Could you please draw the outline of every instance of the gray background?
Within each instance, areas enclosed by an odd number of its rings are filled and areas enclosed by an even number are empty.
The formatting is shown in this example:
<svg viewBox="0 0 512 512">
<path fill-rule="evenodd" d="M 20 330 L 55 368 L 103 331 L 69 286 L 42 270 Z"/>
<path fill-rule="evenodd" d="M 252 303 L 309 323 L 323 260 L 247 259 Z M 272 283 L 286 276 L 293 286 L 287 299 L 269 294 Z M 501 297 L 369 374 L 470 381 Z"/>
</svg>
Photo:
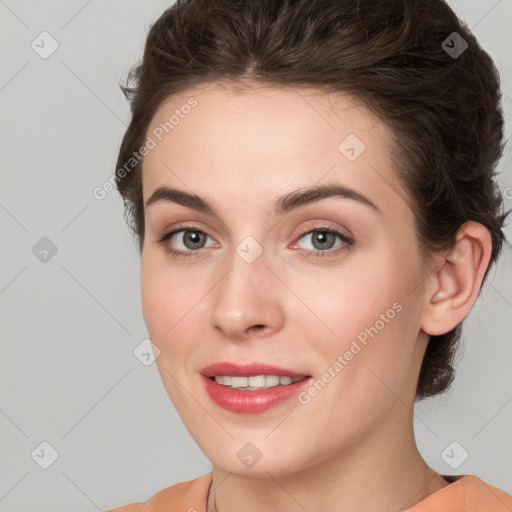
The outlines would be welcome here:
<svg viewBox="0 0 512 512">
<path fill-rule="evenodd" d="M 167 396 L 155 365 L 145 366 L 132 352 L 148 335 L 141 314 L 138 252 L 122 217 L 122 201 L 115 189 L 100 202 L 91 193 L 114 173 L 117 151 L 129 117 L 129 108 L 118 86 L 141 54 L 147 30 L 170 2 L 160 1 L 29 1 L 0 0 L 0 76 L 2 180 L 0 195 L 1 246 L 0 307 L 2 312 L 0 374 L 0 511 L 96 511 L 146 499 L 164 487 L 209 472 L 210 463 L 191 439 Z M 471 473 L 512 494 L 512 384 L 510 331 L 512 327 L 512 249 L 505 247 L 500 261 L 465 324 L 465 333 L 455 384 L 449 393 L 419 405 L 414 419 L 419 447 L 430 466 L 445 474 Z M 512 86 L 511 38 L 512 0 L 490 1 L 449 1 L 456 13 L 468 23 L 501 72 L 507 139 L 510 134 Z M 500 185 L 507 193 L 506 208 L 512 208 L 511 145 L 500 163 Z M 60 46 L 45 60 L 30 46 L 43 30 L 49 32 Z M 42 263 L 32 249 L 44 236 L 58 249 Z M 470 455 L 462 465 L 452 469 L 441 455 L 454 440 L 458 443 L 451 459 L 462 460 L 463 449 Z M 58 452 L 58 458 L 45 470 L 38 465 L 49 460 L 49 450 L 38 446 L 45 440 Z M 512 241 L 512 226 L 507 227 L 507 238 Z"/>
</svg>

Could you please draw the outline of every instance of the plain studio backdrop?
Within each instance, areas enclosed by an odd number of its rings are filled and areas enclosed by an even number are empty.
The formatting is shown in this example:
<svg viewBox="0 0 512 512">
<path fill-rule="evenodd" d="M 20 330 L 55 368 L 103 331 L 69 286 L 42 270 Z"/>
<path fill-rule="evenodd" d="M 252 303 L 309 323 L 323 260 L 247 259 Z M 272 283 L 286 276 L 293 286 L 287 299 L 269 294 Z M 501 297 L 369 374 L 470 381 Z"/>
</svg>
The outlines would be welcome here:
<svg viewBox="0 0 512 512">
<path fill-rule="evenodd" d="M 115 189 L 97 200 L 92 193 L 114 174 L 118 148 L 129 118 L 129 107 L 118 86 L 142 52 L 148 28 L 171 3 L 160 0 L 47 1 L 0 0 L 1 67 L 0 74 L 2 185 L 0 192 L 1 249 L 0 306 L 2 314 L 0 372 L 0 511 L 59 511 L 90 512 L 146 499 L 165 487 L 206 473 L 212 467 L 187 432 L 166 393 L 155 364 L 145 366 L 142 354 L 147 333 L 141 312 L 138 251 L 123 220 L 122 200 Z M 512 250 L 505 244 L 502 255 L 465 323 L 455 382 L 450 392 L 417 406 L 414 418 L 419 448 L 429 464 L 442 474 L 473 474 L 512 494 L 512 371 Z M 507 139 L 510 135 L 512 84 L 512 0 L 451 0 L 449 4 L 474 33 L 495 62 L 501 75 Z M 507 210 L 512 207 L 511 147 L 509 143 L 498 167 Z M 507 239 L 512 240 L 512 224 L 506 228 Z"/>
</svg>

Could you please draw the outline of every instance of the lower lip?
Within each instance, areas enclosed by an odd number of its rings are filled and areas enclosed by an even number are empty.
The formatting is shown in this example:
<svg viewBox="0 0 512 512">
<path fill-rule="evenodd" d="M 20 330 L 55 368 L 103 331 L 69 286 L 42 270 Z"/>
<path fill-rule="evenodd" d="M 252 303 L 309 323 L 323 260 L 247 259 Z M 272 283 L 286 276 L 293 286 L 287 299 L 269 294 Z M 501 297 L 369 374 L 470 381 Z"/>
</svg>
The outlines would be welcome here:
<svg viewBox="0 0 512 512">
<path fill-rule="evenodd" d="M 225 409 L 233 412 L 254 414 L 263 412 L 284 402 L 295 396 L 304 388 L 308 386 L 312 377 L 307 377 L 301 381 L 286 385 L 280 385 L 258 390 L 247 390 L 230 388 L 217 383 L 212 379 L 204 376 L 200 376 L 203 380 L 208 394 L 213 401 Z"/>
</svg>

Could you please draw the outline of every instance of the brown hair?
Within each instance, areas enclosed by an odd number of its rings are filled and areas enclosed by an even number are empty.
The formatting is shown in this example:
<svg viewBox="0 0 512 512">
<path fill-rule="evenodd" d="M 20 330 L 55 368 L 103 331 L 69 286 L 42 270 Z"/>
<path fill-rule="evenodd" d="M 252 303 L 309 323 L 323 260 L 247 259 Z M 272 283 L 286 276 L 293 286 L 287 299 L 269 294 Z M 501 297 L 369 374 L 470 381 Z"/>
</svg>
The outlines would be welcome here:
<svg viewBox="0 0 512 512">
<path fill-rule="evenodd" d="M 427 263 L 432 253 L 451 249 L 458 229 L 467 220 L 479 222 L 489 230 L 492 240 L 492 255 L 483 280 L 500 253 L 504 237 L 502 229 L 507 213 L 503 213 L 502 197 L 495 181 L 495 168 L 503 152 L 503 119 L 499 75 L 491 58 L 481 47 L 472 33 L 443 0 L 226 0 L 177 0 L 152 26 L 147 38 L 142 63 L 132 69 L 122 89 L 131 104 L 132 118 L 122 141 L 117 162 L 116 184 L 125 204 L 125 219 L 138 239 L 140 252 L 144 241 L 144 219 L 141 166 L 139 161 L 126 173 L 126 162 L 143 146 L 151 120 L 163 101 L 194 86 L 212 81 L 246 85 L 256 84 L 315 87 L 322 91 L 348 93 L 374 112 L 393 131 L 396 174 L 415 212 L 417 236 Z M 462 322 L 448 333 L 430 338 L 419 376 L 416 398 L 420 399 L 444 392 L 453 380 L 453 357 L 461 332 Z M 467 43 L 467 47 L 459 56 L 452 52 L 463 48 L 454 38 Z"/>
</svg>

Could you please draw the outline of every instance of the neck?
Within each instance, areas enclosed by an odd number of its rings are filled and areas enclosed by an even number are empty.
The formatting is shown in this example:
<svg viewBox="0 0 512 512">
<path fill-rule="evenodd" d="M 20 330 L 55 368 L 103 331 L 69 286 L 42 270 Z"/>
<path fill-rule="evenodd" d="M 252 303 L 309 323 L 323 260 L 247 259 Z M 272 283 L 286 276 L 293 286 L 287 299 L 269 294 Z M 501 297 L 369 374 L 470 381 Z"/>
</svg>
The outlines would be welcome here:
<svg viewBox="0 0 512 512">
<path fill-rule="evenodd" d="M 425 463 L 416 446 L 413 429 L 412 411 L 397 399 L 395 406 L 396 410 L 389 417 L 394 419 L 383 425 L 369 437 L 326 459 L 321 463 L 285 476 L 273 477 L 271 468 L 265 473 L 269 476 L 258 478 L 226 472 L 214 465 L 212 471 L 212 490 L 208 502 L 207 512 L 233 512 L 241 510 L 249 512 L 286 512 L 330 510 L 341 512 L 366 512 L 371 509 L 383 512 L 395 512 L 407 509 L 449 484 Z"/>
</svg>

